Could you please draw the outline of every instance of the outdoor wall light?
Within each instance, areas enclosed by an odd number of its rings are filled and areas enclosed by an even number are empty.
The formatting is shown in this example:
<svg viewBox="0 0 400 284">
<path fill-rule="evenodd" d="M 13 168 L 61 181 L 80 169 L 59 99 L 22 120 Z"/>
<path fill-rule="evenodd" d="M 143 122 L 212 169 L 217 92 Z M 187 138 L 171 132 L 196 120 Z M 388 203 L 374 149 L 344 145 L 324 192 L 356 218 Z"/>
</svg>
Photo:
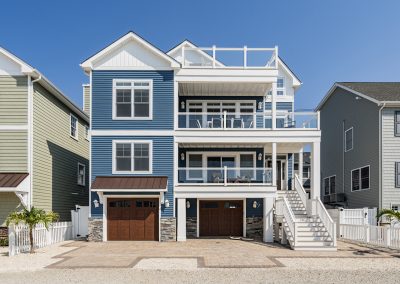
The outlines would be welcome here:
<svg viewBox="0 0 400 284">
<path fill-rule="evenodd" d="M 185 103 L 183 100 L 181 103 L 181 109 L 185 109 Z"/>
<path fill-rule="evenodd" d="M 190 208 L 191 204 L 190 205 L 190 201 L 186 201 L 186 207 L 189 208 Z"/>
<path fill-rule="evenodd" d="M 259 153 L 258 156 L 258 160 L 261 161 L 263 156 L 262 153 Z"/>
<path fill-rule="evenodd" d="M 256 209 L 259 207 L 259 203 L 256 201 L 254 201 L 253 204 L 253 208 Z"/>
<path fill-rule="evenodd" d="M 186 154 L 182 153 L 180 155 L 181 160 L 184 161 L 185 159 L 185 155 Z"/>
<path fill-rule="evenodd" d="M 168 208 L 169 208 L 169 200 L 165 200 L 164 203 L 165 207 Z"/>
<path fill-rule="evenodd" d="M 261 110 L 263 105 L 263 102 L 259 101 L 261 102 L 258 102 L 258 109 Z"/>
<path fill-rule="evenodd" d="M 94 207 L 97 208 L 99 207 L 99 201 L 98 200 L 94 200 L 93 203 L 94 203 Z"/>
</svg>

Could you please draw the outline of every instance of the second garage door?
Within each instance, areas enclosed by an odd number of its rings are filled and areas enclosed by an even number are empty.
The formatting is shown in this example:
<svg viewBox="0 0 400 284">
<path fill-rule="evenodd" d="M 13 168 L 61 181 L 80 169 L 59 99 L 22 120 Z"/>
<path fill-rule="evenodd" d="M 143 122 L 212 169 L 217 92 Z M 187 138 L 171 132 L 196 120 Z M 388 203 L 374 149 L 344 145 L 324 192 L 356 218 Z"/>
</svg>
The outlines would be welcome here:
<svg viewBox="0 0 400 284">
<path fill-rule="evenodd" d="M 206 201 L 200 201 L 200 207 L 199 211 L 200 215 L 199 225 L 200 229 L 200 236 L 243 236 L 243 201 L 233 200 L 208 200 Z"/>
<path fill-rule="evenodd" d="M 131 199 L 118 198 L 114 199 L 109 199 L 107 206 L 107 234 L 108 240 L 158 240 L 158 199 Z"/>
</svg>

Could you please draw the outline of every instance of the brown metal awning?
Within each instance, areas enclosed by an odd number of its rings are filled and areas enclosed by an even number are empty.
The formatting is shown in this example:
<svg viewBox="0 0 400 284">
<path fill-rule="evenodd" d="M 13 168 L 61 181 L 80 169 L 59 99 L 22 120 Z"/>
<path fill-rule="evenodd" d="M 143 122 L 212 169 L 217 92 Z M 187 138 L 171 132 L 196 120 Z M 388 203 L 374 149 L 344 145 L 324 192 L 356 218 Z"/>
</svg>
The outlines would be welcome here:
<svg viewBox="0 0 400 284">
<path fill-rule="evenodd" d="M 14 188 L 18 187 L 23 180 L 28 176 L 28 173 L 0 173 L 0 188 Z"/>
<path fill-rule="evenodd" d="M 164 192 L 167 191 L 168 177 L 164 176 L 97 176 L 95 180 L 91 186 L 92 191 L 102 192 L 109 191 L 139 192 L 142 191 Z"/>
</svg>

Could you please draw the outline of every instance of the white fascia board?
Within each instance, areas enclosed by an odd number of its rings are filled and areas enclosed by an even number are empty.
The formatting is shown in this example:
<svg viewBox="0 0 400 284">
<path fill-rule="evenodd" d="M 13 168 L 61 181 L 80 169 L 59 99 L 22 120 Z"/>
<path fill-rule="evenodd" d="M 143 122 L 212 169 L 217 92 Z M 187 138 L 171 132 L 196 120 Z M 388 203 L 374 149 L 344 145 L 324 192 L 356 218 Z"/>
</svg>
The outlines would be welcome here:
<svg viewBox="0 0 400 284">
<path fill-rule="evenodd" d="M 91 136 L 173 136 L 175 131 L 171 130 L 91 130 Z"/>
<path fill-rule="evenodd" d="M 349 92 L 353 93 L 353 94 L 361 97 L 374 103 L 378 105 L 379 105 L 383 102 L 381 102 L 363 94 L 352 89 L 342 85 L 338 83 L 335 83 L 329 90 L 327 93 L 318 105 L 315 110 L 315 111 L 319 111 L 330 97 L 333 93 L 338 87 Z"/>
<path fill-rule="evenodd" d="M 109 193 L 116 192 L 114 193 L 121 192 L 157 192 L 166 192 L 169 190 L 166 188 L 164 189 L 91 189 L 92 192 L 111 192 Z"/>
<path fill-rule="evenodd" d="M 218 187 L 208 186 L 174 186 L 174 194 L 175 198 L 192 198 L 215 199 L 244 198 L 257 198 L 270 197 L 272 198 L 277 196 L 276 187 L 263 185 L 263 187 L 259 186 L 255 187 L 249 186 L 241 186 L 237 188 L 229 186 L 225 187 L 223 186 Z"/>
<path fill-rule="evenodd" d="M 35 71 L 35 69 L 31 66 L 13 54 L 5 49 L 1 47 L 0 48 L 0 53 L 1 53 L 16 63 L 21 66 L 21 73 L 28 74 L 29 74 Z"/>
<path fill-rule="evenodd" d="M 298 87 L 302 85 L 302 83 L 298 78 L 289 68 L 278 56 L 278 62 L 283 68 L 293 79 L 293 85 L 294 87 Z"/>
<path fill-rule="evenodd" d="M 213 77 L 234 77 L 238 82 L 242 77 L 257 78 L 255 79 L 262 78 L 268 78 L 269 82 L 277 82 L 278 70 L 276 69 L 269 69 L 251 68 L 247 69 L 231 68 L 182 68 L 176 71 L 175 77 L 178 81 L 182 77 L 208 77 L 212 78 Z"/>
<path fill-rule="evenodd" d="M 133 32 L 129 32 L 129 33 L 125 35 L 97 53 L 86 60 L 79 65 L 86 71 L 92 69 L 93 65 L 93 62 L 104 56 L 122 45 L 129 40 L 133 40 L 138 42 L 151 51 L 169 62 L 173 68 L 179 68 L 180 64 L 168 55 L 163 52 Z"/>
<path fill-rule="evenodd" d="M 274 143 L 272 142 L 281 143 L 306 143 L 321 142 L 321 136 L 315 137 L 305 137 L 307 136 L 299 137 L 279 137 L 269 136 L 271 137 L 263 136 L 265 137 L 259 136 L 244 136 L 240 137 L 232 136 L 220 136 L 216 137 L 208 136 L 210 137 L 196 136 L 191 136 L 187 137 L 181 136 L 175 136 L 175 142 L 180 143 L 211 143 L 209 144 L 218 143 L 224 143 L 228 144 L 237 143 L 244 143 L 248 144 L 257 143 Z"/>
</svg>

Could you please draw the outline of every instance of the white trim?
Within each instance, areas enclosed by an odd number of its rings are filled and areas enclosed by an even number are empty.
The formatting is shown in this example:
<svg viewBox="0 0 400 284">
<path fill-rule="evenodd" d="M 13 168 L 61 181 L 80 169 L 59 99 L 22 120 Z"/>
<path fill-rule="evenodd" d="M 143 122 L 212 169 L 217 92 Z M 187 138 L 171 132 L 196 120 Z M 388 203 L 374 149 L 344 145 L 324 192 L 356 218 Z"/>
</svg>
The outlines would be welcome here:
<svg viewBox="0 0 400 284">
<path fill-rule="evenodd" d="M 79 134 L 79 121 L 78 119 L 74 114 L 70 113 L 70 118 L 69 133 L 70 137 L 76 140 L 78 140 Z M 75 118 L 76 122 L 76 126 L 75 133 L 77 135 L 73 136 L 71 133 L 72 121 L 72 118 Z"/>
<path fill-rule="evenodd" d="M 86 165 L 82 163 L 78 162 L 77 165 L 78 165 L 77 170 L 77 175 L 78 173 L 77 180 L 77 185 L 84 186 L 86 186 Z M 82 185 L 79 181 L 79 177 L 80 173 L 79 172 L 79 167 L 82 166 L 83 166 L 84 173 L 83 176 L 83 183 Z"/>
<path fill-rule="evenodd" d="M 91 130 L 91 136 L 172 136 L 176 133 L 172 130 Z"/>
<path fill-rule="evenodd" d="M 288 67 L 280 58 L 281 57 L 277 56 L 278 67 L 279 69 L 279 63 L 287 73 L 291 76 L 293 80 L 293 84 L 294 88 L 298 87 L 302 85 L 302 83 L 297 77 Z"/>
<path fill-rule="evenodd" d="M 30 208 L 33 204 L 33 175 L 34 177 L 33 170 L 33 117 L 34 95 L 34 90 L 32 78 L 31 76 L 28 76 L 28 131 L 27 135 L 28 141 L 28 158 L 27 162 L 28 166 L 28 174 L 29 174 L 27 178 L 29 179 L 29 196 L 25 199 L 27 199 L 27 207 Z"/>
<path fill-rule="evenodd" d="M 354 127 L 351 127 L 346 130 L 345 131 L 344 139 L 345 141 L 344 140 L 345 144 L 345 152 L 349 152 L 349 151 L 353 150 L 354 146 Z M 348 131 L 352 130 L 351 131 L 353 132 L 351 132 L 352 136 L 352 144 L 350 149 L 347 149 L 347 142 L 346 135 Z"/>
<path fill-rule="evenodd" d="M 85 139 L 88 141 L 90 141 L 90 127 L 88 125 L 84 125 L 85 135 Z"/>
<path fill-rule="evenodd" d="M 371 170 L 370 165 L 366 165 L 364 166 L 352 169 L 350 175 L 350 186 L 351 192 L 358 192 L 371 189 L 370 188 L 370 186 Z M 362 188 L 362 182 L 361 171 L 363 168 L 367 168 L 368 166 L 369 170 L 368 182 L 369 182 L 368 188 Z M 359 183 L 360 189 L 356 190 L 353 190 L 353 174 L 352 176 L 353 171 L 357 171 L 355 170 L 360 170 L 359 177 Z"/>
<path fill-rule="evenodd" d="M 0 47 L 0 53 L 1 53 L 16 63 L 20 65 L 21 69 L 21 73 L 31 73 L 37 70 L 34 69 L 34 68 L 23 61 L 13 54 L 4 49 L 5 48 Z"/>
<path fill-rule="evenodd" d="M 104 56 L 109 53 L 113 50 L 121 46 L 126 42 L 130 40 L 133 40 L 141 44 L 143 47 L 148 49 L 154 53 L 167 61 L 171 64 L 171 67 L 180 67 L 180 64 L 175 60 L 139 36 L 133 32 L 129 32 L 99 52 L 89 58 L 80 64 L 80 65 L 84 70 L 89 71 L 86 69 L 93 69 L 93 62 Z"/>
<path fill-rule="evenodd" d="M 168 188 L 162 189 L 152 189 L 148 188 L 150 189 L 92 189 L 91 192 L 134 192 L 132 193 L 139 192 L 147 192 L 145 191 L 152 192 L 167 192 L 168 190 Z"/>
<path fill-rule="evenodd" d="M 112 100 L 112 120 L 139 120 L 137 121 L 153 120 L 153 79 L 113 79 Z M 117 117 L 116 112 L 116 89 L 122 89 L 131 90 L 131 117 Z M 134 93 L 136 89 L 149 90 L 149 117 L 135 117 L 134 100 Z M 131 83 L 131 87 L 117 86 L 115 85 L 119 82 L 124 82 Z M 135 83 L 149 83 L 149 86 L 134 86 Z"/>
<path fill-rule="evenodd" d="M 92 216 L 91 210 L 92 208 L 91 186 L 92 176 L 92 144 L 91 140 L 92 132 L 92 72 L 90 72 L 89 75 L 89 83 L 91 87 L 90 86 L 89 95 L 89 113 L 91 114 L 89 118 L 89 216 L 87 217 L 91 218 Z"/>
<path fill-rule="evenodd" d="M 0 125 L 0 131 L 13 131 L 28 130 L 30 129 L 29 124 L 30 120 L 28 119 L 28 124 L 10 125 Z M 29 118 L 30 113 L 29 115 L 29 106 L 28 108 L 28 116 Z"/>
<path fill-rule="evenodd" d="M 152 174 L 153 168 L 152 170 L 153 162 L 153 141 L 151 140 L 112 140 L 112 174 Z M 131 164 L 131 171 L 117 171 L 116 168 L 116 144 L 118 143 L 127 143 L 131 144 L 131 157 L 132 161 Z M 149 144 L 149 170 L 147 171 L 134 171 L 134 144 Z"/>
</svg>

